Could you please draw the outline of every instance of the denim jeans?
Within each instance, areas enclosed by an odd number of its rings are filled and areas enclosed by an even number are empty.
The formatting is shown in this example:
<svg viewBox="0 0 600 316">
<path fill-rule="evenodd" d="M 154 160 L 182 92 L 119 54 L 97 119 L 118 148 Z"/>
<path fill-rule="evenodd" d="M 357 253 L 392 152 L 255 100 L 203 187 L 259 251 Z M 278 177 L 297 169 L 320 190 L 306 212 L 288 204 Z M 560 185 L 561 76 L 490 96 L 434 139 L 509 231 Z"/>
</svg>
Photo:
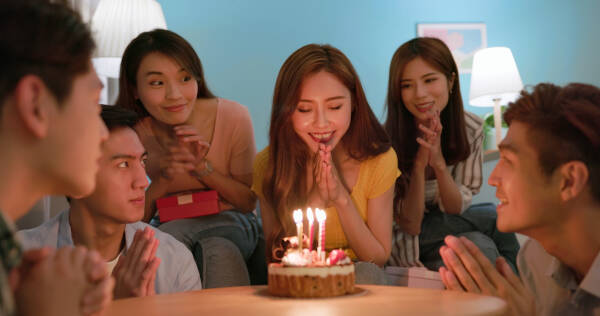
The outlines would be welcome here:
<svg viewBox="0 0 600 316">
<path fill-rule="evenodd" d="M 158 228 L 170 234 L 189 248 L 194 256 L 205 288 L 242 285 L 248 285 L 250 277 L 246 263 L 252 259 L 261 234 L 261 229 L 256 216 L 252 213 L 245 214 L 235 211 L 224 211 L 217 214 L 193 218 L 175 220 L 162 224 Z"/>
<path fill-rule="evenodd" d="M 516 257 L 520 247 L 514 233 L 504 233 L 497 231 L 496 222 L 497 217 L 495 205 L 491 203 L 475 204 L 459 215 L 446 214 L 437 207 L 429 207 L 423 219 L 419 239 L 420 260 L 428 269 L 437 271 L 444 264 L 438 251 L 444 244 L 444 239 L 447 235 L 464 236 L 476 244 L 487 258 L 494 264 L 497 257 L 501 255 L 505 258 L 513 270 L 517 273 L 516 264 Z"/>
</svg>

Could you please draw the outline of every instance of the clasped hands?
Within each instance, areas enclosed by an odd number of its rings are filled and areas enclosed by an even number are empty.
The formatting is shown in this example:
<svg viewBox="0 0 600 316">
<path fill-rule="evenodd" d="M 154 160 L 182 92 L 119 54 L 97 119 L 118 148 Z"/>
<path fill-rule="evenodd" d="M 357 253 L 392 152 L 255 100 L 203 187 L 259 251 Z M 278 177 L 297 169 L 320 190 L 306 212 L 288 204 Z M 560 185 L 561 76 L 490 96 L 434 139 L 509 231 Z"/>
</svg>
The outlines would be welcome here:
<svg viewBox="0 0 600 316">
<path fill-rule="evenodd" d="M 21 264 L 16 268 L 12 270 L 9 276 L 9 283 L 15 294 L 15 298 L 20 315 L 100 315 L 106 310 L 113 298 L 113 293 L 115 298 L 156 294 L 154 288 L 156 272 L 161 260 L 155 256 L 159 241 L 154 238 L 154 231 L 147 228 L 136 232 L 134 239 L 127 253 L 121 256 L 111 276 L 108 272 L 106 262 L 97 251 L 89 250 L 81 246 L 73 247 L 63 247 L 56 250 L 48 248 L 35 249 L 24 252 Z"/>
<path fill-rule="evenodd" d="M 464 237 L 446 236 L 445 241 L 446 245 L 441 247 L 439 251 L 446 267 L 439 268 L 441 278 L 447 289 L 451 290 L 471 292 L 500 297 L 508 303 L 510 315 L 535 315 L 535 301 L 533 296 L 516 275 L 503 257 L 498 257 L 494 266 L 477 247 L 474 243 Z"/>
<path fill-rule="evenodd" d="M 21 264 L 10 272 L 9 278 L 11 287 L 15 295 L 15 299 L 20 315 L 101 315 L 106 309 L 112 300 L 112 293 L 114 285 L 114 280 L 108 272 L 105 262 L 98 252 L 80 246 L 76 247 L 65 247 L 55 250 L 48 247 L 26 251 L 23 255 Z"/>
<path fill-rule="evenodd" d="M 435 170 L 439 170 L 446 167 L 445 159 L 444 159 L 441 147 L 441 143 L 442 125 L 440 121 L 440 110 L 431 110 L 427 112 L 427 124 L 418 123 L 420 134 L 416 139 L 417 143 L 420 145 L 415 158 L 415 166 L 425 169 L 425 167 L 430 166 Z"/>
<path fill-rule="evenodd" d="M 162 156 L 160 162 L 161 176 L 167 180 L 171 180 L 178 174 L 190 173 L 190 174 L 202 172 L 205 166 L 205 158 L 210 148 L 210 144 L 203 139 L 198 133 L 197 129 L 190 125 L 179 125 L 174 127 L 174 131 L 178 141 L 169 146 L 167 154 Z"/>
<path fill-rule="evenodd" d="M 323 144 L 320 143 L 316 154 L 316 161 L 313 170 L 313 174 L 315 182 L 313 189 L 318 191 L 318 195 L 324 208 L 328 207 L 332 204 L 342 204 L 347 202 L 349 197 L 349 193 L 341 182 L 339 174 L 332 160 L 332 146 Z"/>
<path fill-rule="evenodd" d="M 154 236 L 154 230 L 147 227 L 143 230 L 137 230 L 130 246 L 125 253 L 121 254 L 115 267 L 112 274 L 116 281 L 114 291 L 114 296 L 116 299 L 130 297 L 139 297 L 153 295 L 155 294 L 155 285 L 156 273 L 161 261 L 156 255 L 159 242 Z"/>
</svg>

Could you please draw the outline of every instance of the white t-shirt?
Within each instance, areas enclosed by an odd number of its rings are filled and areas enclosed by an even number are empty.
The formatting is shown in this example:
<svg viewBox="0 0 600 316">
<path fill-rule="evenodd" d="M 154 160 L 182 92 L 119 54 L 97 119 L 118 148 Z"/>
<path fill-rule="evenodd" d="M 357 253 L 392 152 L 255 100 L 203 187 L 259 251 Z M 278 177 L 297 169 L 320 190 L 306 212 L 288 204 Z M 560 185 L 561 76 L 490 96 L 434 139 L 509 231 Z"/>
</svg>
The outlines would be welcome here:
<svg viewBox="0 0 600 316">
<path fill-rule="evenodd" d="M 109 261 L 107 261 L 107 267 L 110 275 L 111 274 L 112 276 L 112 273 L 122 253 L 122 250 L 113 260 Z"/>
</svg>

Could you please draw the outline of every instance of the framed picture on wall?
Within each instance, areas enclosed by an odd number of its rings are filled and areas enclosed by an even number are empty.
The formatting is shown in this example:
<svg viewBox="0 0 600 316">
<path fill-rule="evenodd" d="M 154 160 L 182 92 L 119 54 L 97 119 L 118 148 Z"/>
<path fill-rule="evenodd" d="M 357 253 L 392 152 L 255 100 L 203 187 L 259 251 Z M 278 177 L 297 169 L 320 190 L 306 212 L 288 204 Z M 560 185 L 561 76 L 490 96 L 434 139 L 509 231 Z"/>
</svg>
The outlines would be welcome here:
<svg viewBox="0 0 600 316">
<path fill-rule="evenodd" d="M 458 67 L 460 74 L 471 73 L 474 53 L 480 49 L 487 47 L 486 25 L 483 23 L 417 23 L 417 37 L 433 37 L 441 39 L 450 49 Z"/>
</svg>

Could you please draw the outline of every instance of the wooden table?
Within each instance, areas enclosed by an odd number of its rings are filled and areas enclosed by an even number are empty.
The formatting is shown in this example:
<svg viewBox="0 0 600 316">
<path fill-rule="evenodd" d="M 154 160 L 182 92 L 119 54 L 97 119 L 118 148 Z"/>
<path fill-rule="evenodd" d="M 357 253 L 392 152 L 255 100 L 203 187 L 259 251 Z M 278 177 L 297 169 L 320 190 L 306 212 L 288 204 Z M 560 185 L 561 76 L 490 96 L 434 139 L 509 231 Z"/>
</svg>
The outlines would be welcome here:
<svg viewBox="0 0 600 316">
<path fill-rule="evenodd" d="M 113 316 L 139 315 L 143 316 L 164 315 L 188 315 L 203 316 L 214 315 L 218 316 L 235 315 L 243 316 L 257 315 L 261 316 L 274 315 L 278 316 L 359 315 L 373 316 L 388 315 L 505 315 L 507 308 L 506 303 L 499 298 L 459 292 L 391 286 L 357 285 L 357 290 L 355 294 L 335 298 L 307 299 L 277 298 L 268 295 L 266 286 L 231 287 L 173 294 L 118 300 L 113 302 L 106 315 Z"/>
</svg>

